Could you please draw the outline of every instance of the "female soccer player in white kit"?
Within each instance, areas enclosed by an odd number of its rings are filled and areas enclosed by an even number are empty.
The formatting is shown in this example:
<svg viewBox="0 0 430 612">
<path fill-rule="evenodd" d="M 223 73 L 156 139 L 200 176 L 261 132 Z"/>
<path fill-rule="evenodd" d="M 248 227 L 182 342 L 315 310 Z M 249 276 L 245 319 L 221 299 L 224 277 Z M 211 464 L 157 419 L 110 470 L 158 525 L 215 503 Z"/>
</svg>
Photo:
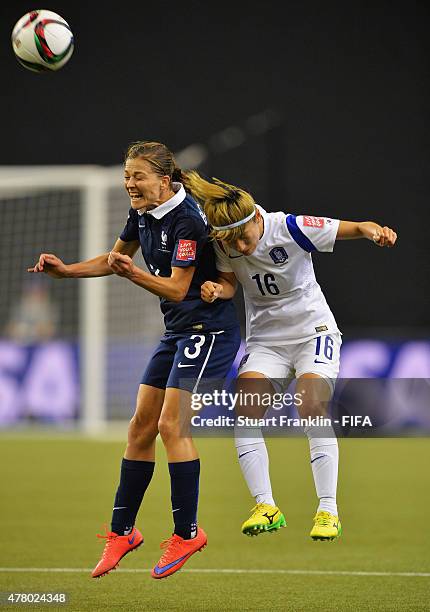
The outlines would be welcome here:
<svg viewBox="0 0 430 612">
<path fill-rule="evenodd" d="M 315 276 L 311 256 L 312 251 L 332 252 L 337 239 L 367 238 L 378 246 L 392 247 L 398 237 L 393 230 L 370 221 L 356 222 L 280 212 L 268 213 L 258 206 L 248 192 L 215 179 L 210 183 L 194 172 L 187 172 L 187 189 L 202 203 L 212 229 L 219 273 L 217 282 L 207 281 L 202 286 L 202 298 L 209 302 L 233 297 L 238 280 L 243 288 L 246 312 L 246 351 L 239 368 L 238 391 L 254 390 L 256 381 L 260 383 L 259 390 L 275 390 L 275 379 L 282 379 L 286 388 L 294 377 L 297 381 L 296 391 L 301 393 L 301 405 L 297 409 L 301 418 L 324 416 L 339 369 L 340 331 Z M 338 443 L 332 427 L 323 429 L 311 425 L 304 428 L 309 441 L 311 466 L 319 503 L 310 535 L 314 540 L 332 540 L 341 534 L 336 498 L 338 467 Z M 285 526 L 285 518 L 273 500 L 269 471 L 268 456 L 263 436 L 246 437 L 236 426 L 235 440 L 241 469 L 256 503 L 251 516 L 242 526 L 243 533 L 251 536 Z M 263 416 L 266 408 L 261 408 L 259 412 L 252 409 L 253 416 Z"/>
</svg>

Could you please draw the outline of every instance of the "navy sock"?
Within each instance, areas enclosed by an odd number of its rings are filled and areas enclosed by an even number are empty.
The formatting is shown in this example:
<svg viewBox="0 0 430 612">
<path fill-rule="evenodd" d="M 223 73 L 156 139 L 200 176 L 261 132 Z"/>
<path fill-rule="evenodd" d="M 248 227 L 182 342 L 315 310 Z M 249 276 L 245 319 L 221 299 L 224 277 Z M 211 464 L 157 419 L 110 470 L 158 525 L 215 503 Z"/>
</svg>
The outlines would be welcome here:
<svg viewBox="0 0 430 612">
<path fill-rule="evenodd" d="M 199 488 L 200 461 L 197 459 L 192 461 L 169 463 L 169 469 L 171 481 L 171 496 L 173 516 L 175 528 L 174 533 L 185 539 L 190 539 L 196 536 L 197 532 L 197 512 Z"/>
<path fill-rule="evenodd" d="M 155 462 L 135 460 L 122 459 L 120 481 L 115 498 L 114 507 L 112 515 L 111 530 L 119 535 L 125 535 L 129 533 L 134 525 L 137 513 L 140 507 L 145 492 L 151 480 L 154 470 Z"/>
</svg>

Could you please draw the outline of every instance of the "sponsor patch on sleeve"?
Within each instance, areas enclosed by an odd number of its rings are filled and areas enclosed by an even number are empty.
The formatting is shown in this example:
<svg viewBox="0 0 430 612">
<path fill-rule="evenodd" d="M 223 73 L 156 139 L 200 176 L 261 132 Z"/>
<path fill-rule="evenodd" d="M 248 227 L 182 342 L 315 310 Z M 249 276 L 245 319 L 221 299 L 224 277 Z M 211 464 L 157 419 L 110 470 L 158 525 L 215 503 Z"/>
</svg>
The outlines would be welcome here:
<svg viewBox="0 0 430 612">
<path fill-rule="evenodd" d="M 320 217 L 310 216 L 304 216 L 303 219 L 303 225 L 305 226 L 317 228 L 323 228 L 324 226 L 325 219 Z"/>
<path fill-rule="evenodd" d="M 196 257 L 196 250 L 197 242 L 193 240 L 188 240 L 180 239 L 178 243 L 177 253 L 176 255 L 176 259 L 182 261 L 194 261 Z"/>
</svg>

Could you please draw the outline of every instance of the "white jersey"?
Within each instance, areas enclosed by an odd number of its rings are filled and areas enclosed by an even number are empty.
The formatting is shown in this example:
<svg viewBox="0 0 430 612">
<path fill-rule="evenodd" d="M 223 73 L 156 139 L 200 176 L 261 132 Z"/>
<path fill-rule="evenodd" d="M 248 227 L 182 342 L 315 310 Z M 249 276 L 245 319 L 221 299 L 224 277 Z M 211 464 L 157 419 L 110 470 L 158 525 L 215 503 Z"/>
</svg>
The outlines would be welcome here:
<svg viewBox="0 0 430 612">
<path fill-rule="evenodd" d="M 336 322 L 315 276 L 311 254 L 313 250 L 332 252 L 339 224 L 339 220 L 322 217 L 298 216 L 281 212 L 268 213 L 258 206 L 264 220 L 264 232 L 254 253 L 249 256 L 244 256 L 230 247 L 222 247 L 214 240 L 218 271 L 233 272 L 243 288 L 246 312 L 246 344 L 253 343 L 267 346 L 302 343 L 319 334 L 323 335 L 339 332 Z"/>
</svg>

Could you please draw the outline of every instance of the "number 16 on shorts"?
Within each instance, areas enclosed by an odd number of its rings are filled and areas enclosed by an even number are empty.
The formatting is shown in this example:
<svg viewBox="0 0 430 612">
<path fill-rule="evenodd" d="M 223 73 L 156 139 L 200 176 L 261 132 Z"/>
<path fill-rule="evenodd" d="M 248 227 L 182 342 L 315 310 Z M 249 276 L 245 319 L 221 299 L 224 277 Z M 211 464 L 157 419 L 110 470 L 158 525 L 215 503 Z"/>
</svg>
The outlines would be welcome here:
<svg viewBox="0 0 430 612">
<path fill-rule="evenodd" d="M 340 360 L 341 334 L 336 332 L 336 334 L 330 335 L 319 336 L 313 339 L 314 350 L 313 355 L 313 362 L 312 371 L 321 375 L 332 379 L 336 379 L 339 372 Z"/>
<path fill-rule="evenodd" d="M 324 336 L 320 336 L 316 338 L 315 361 L 317 364 L 319 359 L 324 358 L 329 361 L 332 361 L 333 357 L 333 347 L 334 343 L 333 338 L 329 335 Z M 321 361 L 322 364 L 326 362 Z"/>
</svg>

